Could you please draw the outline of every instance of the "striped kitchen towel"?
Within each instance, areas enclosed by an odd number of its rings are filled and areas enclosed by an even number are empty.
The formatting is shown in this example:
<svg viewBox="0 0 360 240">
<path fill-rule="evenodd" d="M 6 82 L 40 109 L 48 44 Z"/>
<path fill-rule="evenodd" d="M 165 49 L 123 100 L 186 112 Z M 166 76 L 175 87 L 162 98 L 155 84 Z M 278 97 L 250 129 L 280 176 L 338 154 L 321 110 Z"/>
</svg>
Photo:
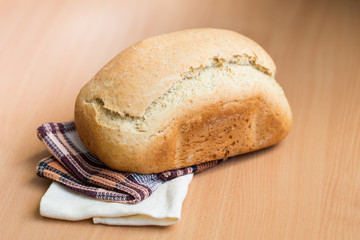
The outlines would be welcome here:
<svg viewBox="0 0 360 240">
<path fill-rule="evenodd" d="M 225 160 L 217 160 L 175 170 L 171 170 L 160 173 L 147 175 L 117 171 L 109 168 L 102 163 L 96 156 L 92 155 L 81 140 L 76 130 L 74 122 L 66 122 L 64 123 L 46 123 L 40 126 L 37 130 L 37 134 L 40 140 L 46 145 L 52 156 L 43 159 L 37 164 L 36 171 L 37 175 L 60 183 L 66 187 L 84 195 L 104 201 L 110 201 L 131 204 L 137 203 L 147 198 L 163 183 L 177 177 L 192 173 L 198 173 L 219 164 Z"/>
</svg>

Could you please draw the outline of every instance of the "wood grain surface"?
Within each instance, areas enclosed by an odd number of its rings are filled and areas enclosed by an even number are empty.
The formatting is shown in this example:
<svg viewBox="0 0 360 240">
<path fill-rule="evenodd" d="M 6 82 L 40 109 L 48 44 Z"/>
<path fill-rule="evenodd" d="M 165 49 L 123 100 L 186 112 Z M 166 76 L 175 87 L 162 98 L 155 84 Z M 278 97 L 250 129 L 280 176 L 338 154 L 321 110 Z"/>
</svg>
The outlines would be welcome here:
<svg viewBox="0 0 360 240">
<path fill-rule="evenodd" d="M 360 1 L 305 1 L 301 0 L 259 1 L 235 0 L 207 1 L 124 1 L 32 0 L 10 1 L 1 0 L 0 5 L 0 167 L 0 225 L 1 239 L 260 239 L 360 239 Z M 285 91 L 293 111 L 293 128 L 285 140 L 272 148 L 241 156 L 194 177 L 183 205 L 181 222 L 169 227 L 118 227 L 92 224 L 90 220 L 71 222 L 44 218 L 39 215 L 39 201 L 51 182 L 36 177 L 34 169 L 38 160 L 48 155 L 46 149 L 36 138 L 36 126 L 49 121 L 59 122 L 72 120 L 75 97 L 81 87 L 108 61 L 116 54 L 129 45 L 146 37 L 177 30 L 196 27 L 217 27 L 235 30 L 253 39 L 264 47 L 273 58 L 278 68 L 277 79 Z"/>
</svg>

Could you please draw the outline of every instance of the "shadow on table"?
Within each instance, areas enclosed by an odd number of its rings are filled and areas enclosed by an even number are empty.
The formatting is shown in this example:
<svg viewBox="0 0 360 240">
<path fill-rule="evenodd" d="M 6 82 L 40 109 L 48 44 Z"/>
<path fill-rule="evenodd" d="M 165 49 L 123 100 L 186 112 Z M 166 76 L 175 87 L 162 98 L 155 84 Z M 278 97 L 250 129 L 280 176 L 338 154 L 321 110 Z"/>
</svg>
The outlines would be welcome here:
<svg viewBox="0 0 360 240">
<path fill-rule="evenodd" d="M 39 187 L 43 189 L 47 189 L 50 183 L 51 183 L 50 179 L 49 181 L 43 178 L 38 177 L 36 174 L 36 166 L 38 162 L 42 159 L 46 158 L 46 157 L 50 156 L 49 152 L 46 150 L 44 150 L 40 152 L 35 154 L 32 156 L 28 157 L 25 161 L 25 167 L 31 171 L 32 169 L 33 174 L 31 174 L 30 183 L 32 185 L 36 187 Z"/>
<path fill-rule="evenodd" d="M 44 149 L 44 150 L 37 153 L 29 157 L 24 161 L 24 165 L 23 165 L 26 169 L 26 171 L 31 171 L 30 177 L 27 182 L 29 188 L 31 188 L 31 191 L 34 192 L 40 193 L 41 194 L 36 194 L 36 208 L 35 205 L 32 211 L 33 212 L 32 217 L 33 217 L 37 220 L 41 220 L 45 219 L 40 215 L 39 210 L 39 205 L 41 198 L 48 188 L 51 183 L 51 181 L 47 179 L 41 178 L 36 175 L 36 171 L 35 171 L 37 163 L 42 159 L 49 156 L 49 152 L 48 151 Z"/>
<path fill-rule="evenodd" d="M 264 154 L 268 154 L 272 151 L 276 150 L 277 146 L 278 146 L 282 143 L 281 142 L 277 144 L 263 149 L 251 152 L 238 155 L 228 158 L 227 160 L 220 164 L 210 169 L 203 171 L 205 172 L 196 173 L 203 175 L 207 174 L 211 174 L 212 171 L 219 171 L 224 170 L 224 169 L 229 167 L 234 164 L 242 164 L 249 161 L 254 160 L 259 157 L 259 156 Z"/>
</svg>

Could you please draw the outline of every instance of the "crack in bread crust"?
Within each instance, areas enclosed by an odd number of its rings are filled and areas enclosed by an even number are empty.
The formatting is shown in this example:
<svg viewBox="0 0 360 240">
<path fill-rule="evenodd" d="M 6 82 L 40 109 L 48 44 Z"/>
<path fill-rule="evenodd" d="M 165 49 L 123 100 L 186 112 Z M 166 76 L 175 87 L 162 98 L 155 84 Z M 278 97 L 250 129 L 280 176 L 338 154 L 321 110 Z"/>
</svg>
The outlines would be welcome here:
<svg viewBox="0 0 360 240">
<path fill-rule="evenodd" d="M 255 65 L 256 60 L 246 55 L 244 56 L 234 55 L 231 59 L 227 61 L 224 59 L 215 57 L 211 58 L 211 63 L 207 66 L 202 66 L 195 69 L 191 69 L 187 72 L 181 75 L 181 79 L 172 85 L 164 94 L 154 101 L 147 107 L 143 116 L 132 116 L 125 113 L 121 113 L 108 109 L 102 98 L 96 97 L 89 101 L 85 101 L 86 103 L 93 104 L 98 111 L 98 121 L 110 127 L 128 131 L 141 132 L 147 132 L 147 129 L 143 127 L 144 123 L 148 118 L 161 113 L 169 108 L 173 108 L 194 96 L 210 94 L 220 81 L 234 78 L 233 82 L 236 84 L 244 79 L 254 77 L 246 74 L 250 68 L 257 72 L 257 77 L 273 79 L 266 69 L 259 65 Z M 159 133 L 165 130 L 163 128 L 157 132 Z"/>
</svg>

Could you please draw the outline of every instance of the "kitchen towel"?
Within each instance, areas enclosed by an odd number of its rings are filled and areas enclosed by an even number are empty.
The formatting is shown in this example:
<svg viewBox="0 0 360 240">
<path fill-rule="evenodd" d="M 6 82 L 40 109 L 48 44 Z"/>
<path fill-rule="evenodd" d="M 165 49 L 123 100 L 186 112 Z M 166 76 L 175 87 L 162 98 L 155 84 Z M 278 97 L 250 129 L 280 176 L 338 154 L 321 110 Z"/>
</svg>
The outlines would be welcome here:
<svg viewBox="0 0 360 240">
<path fill-rule="evenodd" d="M 161 184 L 155 192 L 151 196 L 137 204 L 125 204 L 113 202 L 106 202 L 97 200 L 74 192 L 55 182 L 52 183 L 40 202 L 40 214 L 46 217 L 74 221 L 92 218 L 93 222 L 110 225 L 154 225 L 165 226 L 173 224 L 179 221 L 181 216 L 181 210 L 183 201 L 187 193 L 189 183 L 190 183 L 194 174 L 189 174 L 174 179 Z"/>
<path fill-rule="evenodd" d="M 178 177 L 193 173 L 197 173 L 219 164 L 225 160 L 217 160 L 187 167 L 181 169 L 171 170 L 155 174 L 146 174 L 148 175 L 116 171 L 107 167 L 95 156 L 90 153 L 78 135 L 74 122 L 66 122 L 64 123 L 46 123 L 40 126 L 37 131 L 38 137 L 46 145 L 52 156 L 43 159 L 37 164 L 36 171 L 38 176 L 50 179 L 61 184 L 70 189 L 81 194 L 100 200 L 130 204 L 135 204 L 140 202 L 147 198 L 164 183 Z"/>
</svg>

